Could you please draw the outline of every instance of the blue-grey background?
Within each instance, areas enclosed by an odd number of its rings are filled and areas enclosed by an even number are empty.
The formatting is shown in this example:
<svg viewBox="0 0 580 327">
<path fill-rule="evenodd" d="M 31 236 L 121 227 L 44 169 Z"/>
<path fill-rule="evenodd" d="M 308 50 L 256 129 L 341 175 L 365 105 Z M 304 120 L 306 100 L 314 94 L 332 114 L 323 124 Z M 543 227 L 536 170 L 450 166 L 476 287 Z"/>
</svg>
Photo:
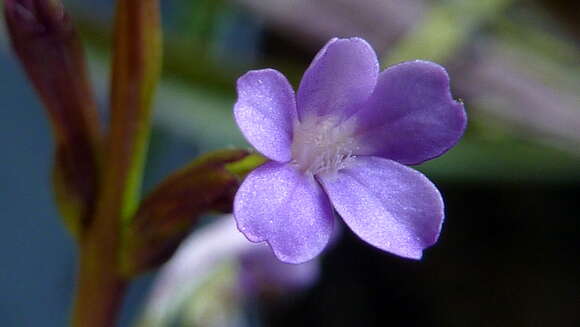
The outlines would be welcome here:
<svg viewBox="0 0 580 327">
<path fill-rule="evenodd" d="M 51 187 L 49 183 L 50 161 L 52 149 L 49 127 L 46 120 L 42 119 L 42 110 L 34 94 L 24 77 L 16 61 L 5 51 L 0 54 L 1 80 L 1 97 L 4 117 L 0 122 L 0 144 L 3 149 L 0 164 L 0 215 L 1 219 L 0 238 L 0 259 L 2 263 L 2 270 L 0 274 L 0 314 L 4 326 L 33 326 L 45 323 L 51 326 L 63 325 L 65 321 L 65 313 L 68 309 L 71 288 L 73 284 L 74 254 L 73 242 L 60 225 L 56 210 L 52 200 Z M 35 314 L 30 314 L 33 307 Z"/>
</svg>

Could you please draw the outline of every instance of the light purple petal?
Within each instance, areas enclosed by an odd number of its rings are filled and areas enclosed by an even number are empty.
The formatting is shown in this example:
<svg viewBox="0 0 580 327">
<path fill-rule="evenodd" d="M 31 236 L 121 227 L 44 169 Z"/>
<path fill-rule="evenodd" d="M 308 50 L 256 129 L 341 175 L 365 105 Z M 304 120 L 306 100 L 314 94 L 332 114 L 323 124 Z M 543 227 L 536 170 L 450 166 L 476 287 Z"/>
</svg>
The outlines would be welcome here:
<svg viewBox="0 0 580 327">
<path fill-rule="evenodd" d="M 234 107 L 234 113 L 235 119 L 240 129 L 248 141 L 262 154 L 275 161 L 286 162 L 291 159 L 291 146 L 294 120 L 296 116 L 296 108 L 294 91 L 285 77 L 278 71 L 271 69 L 250 71 L 239 78 L 237 82 L 238 99 Z"/>
<path fill-rule="evenodd" d="M 379 68 L 376 54 L 370 45 L 364 40 L 359 38 L 341 39 L 333 38 L 319 52 L 304 75 L 297 93 L 297 106 L 299 118 L 302 122 L 312 116 L 316 117 L 332 113 L 345 118 L 351 115 L 370 95 L 376 84 Z"/>
<path fill-rule="evenodd" d="M 437 242 L 444 216 L 442 197 L 436 187 L 423 175 L 417 171 L 391 160 L 375 157 L 358 157 L 347 163 L 347 167 L 335 173 L 320 176 L 321 183 L 327 192 L 334 207 L 349 227 L 361 238 L 368 243 L 381 249 L 404 257 L 416 259 L 422 258 L 422 250 Z"/>
<path fill-rule="evenodd" d="M 234 202 L 234 214 L 239 229 L 250 241 L 257 242 L 265 241 L 269 243 L 275 254 L 282 261 L 288 263 L 300 263 L 308 261 L 318 255 L 327 244 L 331 235 L 333 226 L 333 212 L 328 198 L 312 175 L 301 173 L 290 164 L 283 164 L 275 162 L 269 162 L 251 172 L 246 178 L 238 190 Z"/>
<path fill-rule="evenodd" d="M 454 101 L 451 95 L 448 75 L 444 68 L 434 63 L 425 61 L 411 61 L 392 66 L 380 74 L 376 88 L 367 105 L 353 117 L 359 120 L 359 143 L 363 146 L 357 154 L 379 156 L 405 164 L 417 164 L 441 155 L 454 145 L 462 135 L 466 126 L 466 114 L 462 103 Z"/>
</svg>

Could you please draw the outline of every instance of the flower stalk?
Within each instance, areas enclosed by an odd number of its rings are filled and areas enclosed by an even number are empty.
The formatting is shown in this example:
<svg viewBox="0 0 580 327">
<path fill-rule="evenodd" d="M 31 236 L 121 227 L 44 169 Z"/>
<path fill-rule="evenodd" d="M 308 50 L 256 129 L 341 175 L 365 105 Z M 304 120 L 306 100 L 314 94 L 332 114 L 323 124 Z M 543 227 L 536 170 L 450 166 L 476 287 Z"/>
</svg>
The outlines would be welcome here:
<svg viewBox="0 0 580 327">
<path fill-rule="evenodd" d="M 81 246 L 81 259 L 77 293 L 72 322 L 72 326 L 110 326 L 115 321 L 127 281 L 120 273 L 120 250 L 122 243 L 122 227 L 137 207 L 145 157 L 149 138 L 152 99 L 161 68 L 161 31 L 158 0 L 119 0 L 117 3 L 110 106 L 110 124 L 105 146 L 106 157 L 103 163 L 103 175 L 94 218 L 94 223 Z"/>
</svg>

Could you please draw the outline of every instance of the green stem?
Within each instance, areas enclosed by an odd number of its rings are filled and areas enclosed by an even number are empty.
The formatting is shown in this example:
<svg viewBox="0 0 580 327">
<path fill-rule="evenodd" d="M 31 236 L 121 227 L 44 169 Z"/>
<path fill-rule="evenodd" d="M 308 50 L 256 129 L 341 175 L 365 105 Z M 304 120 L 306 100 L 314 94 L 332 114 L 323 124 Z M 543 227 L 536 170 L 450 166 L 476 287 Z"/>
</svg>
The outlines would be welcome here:
<svg viewBox="0 0 580 327">
<path fill-rule="evenodd" d="M 112 74 L 109 130 L 105 144 L 100 188 L 92 222 L 81 242 L 79 276 L 72 320 L 72 326 L 95 327 L 114 326 L 122 303 L 122 299 L 129 280 L 121 275 L 121 250 L 123 246 L 123 229 L 134 213 L 138 203 L 140 186 L 149 136 L 152 98 L 159 77 L 161 58 L 161 31 L 158 0 L 118 0 L 115 27 L 114 51 L 112 65 Z"/>
</svg>

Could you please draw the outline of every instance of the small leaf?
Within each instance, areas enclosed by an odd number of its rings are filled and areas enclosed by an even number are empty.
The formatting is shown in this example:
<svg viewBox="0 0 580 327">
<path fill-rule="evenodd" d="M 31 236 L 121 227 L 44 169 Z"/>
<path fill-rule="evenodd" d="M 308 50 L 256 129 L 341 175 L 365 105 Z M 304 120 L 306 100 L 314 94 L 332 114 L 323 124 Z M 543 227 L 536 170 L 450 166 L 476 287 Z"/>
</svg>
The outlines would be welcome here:
<svg viewBox="0 0 580 327">
<path fill-rule="evenodd" d="M 56 199 L 66 223 L 73 233 L 79 235 L 88 222 L 89 214 L 94 203 L 98 176 L 97 162 L 100 133 L 99 121 L 94 98 L 88 78 L 83 48 L 73 25 L 60 2 L 43 0 L 4 0 L 5 17 L 12 46 L 22 65 L 40 97 L 46 109 L 52 125 L 56 146 L 53 177 Z"/>
<path fill-rule="evenodd" d="M 133 219 L 129 221 L 125 231 L 125 239 L 122 265 L 123 273 L 128 276 L 133 276 L 146 270 L 154 268 L 165 262 L 173 253 L 179 244 L 186 236 L 202 214 L 212 211 L 227 212 L 231 211 L 231 205 L 236 191 L 243 176 L 264 161 L 260 156 L 252 155 L 243 150 L 224 150 L 210 153 L 198 159 L 183 169 L 170 176 L 143 200 Z"/>
</svg>

